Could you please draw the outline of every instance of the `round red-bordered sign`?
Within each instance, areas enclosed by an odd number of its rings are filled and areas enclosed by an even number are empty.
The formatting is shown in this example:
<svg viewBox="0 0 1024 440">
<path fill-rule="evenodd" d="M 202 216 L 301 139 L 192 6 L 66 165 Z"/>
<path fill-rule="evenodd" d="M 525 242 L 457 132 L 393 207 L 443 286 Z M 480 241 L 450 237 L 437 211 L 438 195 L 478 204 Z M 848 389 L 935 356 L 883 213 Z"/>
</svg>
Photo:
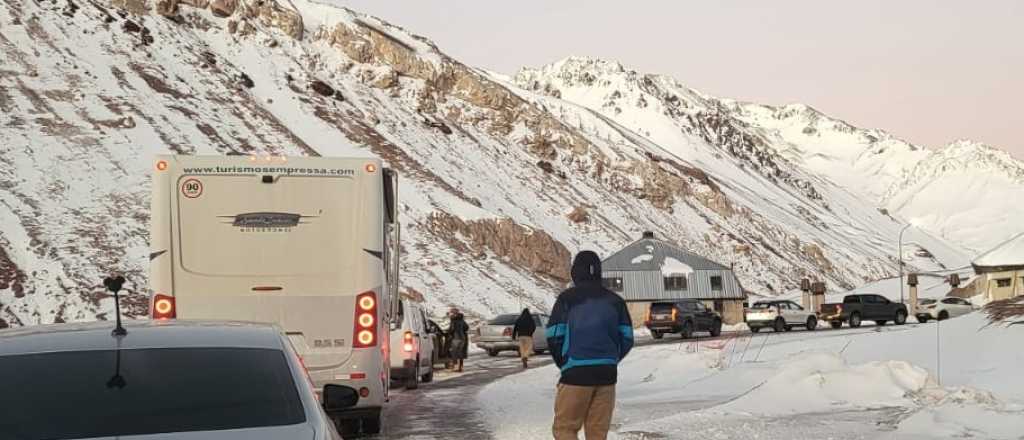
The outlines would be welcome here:
<svg viewBox="0 0 1024 440">
<path fill-rule="evenodd" d="M 183 182 L 181 187 L 181 191 L 184 196 L 188 198 L 197 198 L 202 195 L 203 191 L 203 186 L 201 182 L 197 179 L 192 178 Z"/>
</svg>

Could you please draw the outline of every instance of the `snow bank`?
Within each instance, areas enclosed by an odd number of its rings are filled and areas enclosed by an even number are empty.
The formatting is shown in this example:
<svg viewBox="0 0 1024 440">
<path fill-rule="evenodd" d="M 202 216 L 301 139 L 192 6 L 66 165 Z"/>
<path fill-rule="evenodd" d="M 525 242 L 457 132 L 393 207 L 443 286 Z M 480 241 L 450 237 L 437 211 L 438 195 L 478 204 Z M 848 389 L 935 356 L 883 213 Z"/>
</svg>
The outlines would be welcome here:
<svg viewBox="0 0 1024 440">
<path fill-rule="evenodd" d="M 777 415 L 807 413 L 821 413 L 838 410 L 864 409 L 912 405 L 911 394 L 920 392 L 926 387 L 936 385 L 926 370 L 902 361 L 880 361 L 851 366 L 836 353 L 817 353 L 792 359 L 781 366 L 778 373 L 750 392 L 731 402 L 716 408 L 723 411 L 767 415 Z"/>
<path fill-rule="evenodd" d="M 794 332 L 695 342 L 685 341 L 636 348 L 620 366 L 613 438 L 753 438 L 841 438 L 939 439 L 970 436 L 989 439 L 1018 438 L 1024 431 L 1024 378 L 1017 372 L 1024 361 L 1024 326 L 991 325 L 982 313 L 975 313 L 938 324 L 891 326 L 840 331 Z M 558 371 L 550 366 L 508 377 L 484 388 L 477 398 L 495 432 L 495 439 L 549 439 Z"/>
</svg>

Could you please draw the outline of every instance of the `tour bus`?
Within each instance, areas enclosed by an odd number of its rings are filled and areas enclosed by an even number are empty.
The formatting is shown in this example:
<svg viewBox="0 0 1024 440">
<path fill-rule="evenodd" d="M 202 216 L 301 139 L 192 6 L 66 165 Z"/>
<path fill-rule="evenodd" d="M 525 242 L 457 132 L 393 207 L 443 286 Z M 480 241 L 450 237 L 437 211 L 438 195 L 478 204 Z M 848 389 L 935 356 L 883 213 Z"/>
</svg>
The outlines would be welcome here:
<svg viewBox="0 0 1024 440">
<path fill-rule="evenodd" d="M 343 429 L 373 434 L 381 430 L 381 408 L 388 399 L 390 379 L 390 328 L 401 321 L 398 312 L 399 223 L 397 219 L 397 175 L 378 159 L 253 156 L 199 156 L 168 155 L 155 157 L 151 207 L 151 289 L 150 312 L 153 319 L 205 319 L 274 322 L 285 330 L 319 392 L 328 384 L 347 386 L 359 392 L 359 404 L 343 412 L 330 414 Z"/>
</svg>

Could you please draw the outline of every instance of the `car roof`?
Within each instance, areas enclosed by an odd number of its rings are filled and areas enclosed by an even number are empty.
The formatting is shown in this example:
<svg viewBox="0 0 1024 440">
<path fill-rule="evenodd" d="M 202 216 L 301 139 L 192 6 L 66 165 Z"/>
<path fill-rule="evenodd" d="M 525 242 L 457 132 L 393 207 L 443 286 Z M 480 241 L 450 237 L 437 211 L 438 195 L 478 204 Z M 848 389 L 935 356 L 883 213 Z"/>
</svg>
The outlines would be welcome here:
<svg viewBox="0 0 1024 440">
<path fill-rule="evenodd" d="M 284 349 L 280 330 L 276 325 L 246 322 L 170 320 L 133 320 L 123 322 L 128 334 L 119 338 L 110 335 L 115 323 L 109 321 L 82 323 L 42 325 L 0 330 L 0 356 L 53 352 L 105 350 L 118 349 L 231 347 L 243 348 Z"/>
</svg>

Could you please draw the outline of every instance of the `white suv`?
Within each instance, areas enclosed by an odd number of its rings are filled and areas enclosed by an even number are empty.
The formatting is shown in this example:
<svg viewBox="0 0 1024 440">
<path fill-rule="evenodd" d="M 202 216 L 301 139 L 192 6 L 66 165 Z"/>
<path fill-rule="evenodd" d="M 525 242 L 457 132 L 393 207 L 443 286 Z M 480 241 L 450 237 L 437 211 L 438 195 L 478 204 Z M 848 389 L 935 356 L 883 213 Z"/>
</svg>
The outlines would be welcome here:
<svg viewBox="0 0 1024 440">
<path fill-rule="evenodd" d="M 752 332 L 757 333 L 763 328 L 772 328 L 775 332 L 789 331 L 794 327 L 804 327 L 811 332 L 817 328 L 817 317 L 814 313 L 791 301 L 779 300 L 777 301 L 763 301 L 757 302 L 745 312 L 746 323 Z"/>
<path fill-rule="evenodd" d="M 916 314 L 917 320 L 923 324 L 930 320 L 943 320 L 963 315 L 974 311 L 975 307 L 968 301 L 964 299 L 955 297 L 947 297 L 940 300 L 932 299 L 920 299 Z"/>
<path fill-rule="evenodd" d="M 393 380 L 402 381 L 407 389 L 417 389 L 420 381 L 427 383 L 432 382 L 434 373 L 433 366 L 436 359 L 434 340 L 434 331 L 428 323 L 425 313 L 417 304 L 407 300 L 402 300 L 400 307 L 402 322 L 400 327 L 392 330 L 390 348 L 391 376 Z"/>
</svg>

